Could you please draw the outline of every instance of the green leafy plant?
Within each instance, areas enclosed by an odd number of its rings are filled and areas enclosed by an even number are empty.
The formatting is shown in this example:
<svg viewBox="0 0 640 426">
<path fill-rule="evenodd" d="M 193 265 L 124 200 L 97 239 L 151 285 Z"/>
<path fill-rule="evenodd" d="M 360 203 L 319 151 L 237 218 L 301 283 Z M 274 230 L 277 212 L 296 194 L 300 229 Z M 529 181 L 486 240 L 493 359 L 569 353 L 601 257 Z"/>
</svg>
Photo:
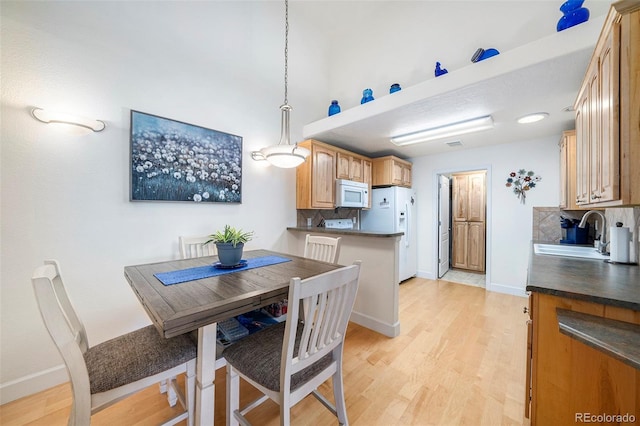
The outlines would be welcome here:
<svg viewBox="0 0 640 426">
<path fill-rule="evenodd" d="M 245 232 L 241 229 L 237 229 L 226 224 L 223 231 L 217 231 L 209 236 L 209 240 L 205 242 L 205 244 L 214 243 L 232 243 L 234 248 L 240 243 L 245 243 L 251 240 L 253 236 L 253 231 Z"/>
</svg>

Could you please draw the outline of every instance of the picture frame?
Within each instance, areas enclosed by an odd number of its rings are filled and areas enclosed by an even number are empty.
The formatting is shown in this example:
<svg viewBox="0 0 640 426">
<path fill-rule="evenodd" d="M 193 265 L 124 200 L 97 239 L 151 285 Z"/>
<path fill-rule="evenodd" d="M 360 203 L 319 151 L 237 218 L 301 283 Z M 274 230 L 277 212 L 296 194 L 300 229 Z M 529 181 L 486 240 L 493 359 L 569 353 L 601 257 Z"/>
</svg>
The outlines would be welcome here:
<svg viewBox="0 0 640 426">
<path fill-rule="evenodd" d="M 204 203 L 242 203 L 242 149 L 243 137 L 134 110 L 131 110 L 130 137 L 130 201 L 158 201 Z"/>
</svg>

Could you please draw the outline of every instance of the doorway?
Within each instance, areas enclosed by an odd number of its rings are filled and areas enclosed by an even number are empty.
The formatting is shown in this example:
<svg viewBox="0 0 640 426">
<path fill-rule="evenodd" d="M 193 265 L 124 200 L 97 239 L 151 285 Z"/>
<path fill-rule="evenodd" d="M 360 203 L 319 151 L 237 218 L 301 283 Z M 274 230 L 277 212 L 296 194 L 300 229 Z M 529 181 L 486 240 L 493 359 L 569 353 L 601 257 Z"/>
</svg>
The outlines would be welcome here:
<svg viewBox="0 0 640 426">
<path fill-rule="evenodd" d="M 436 258 L 437 278 L 449 281 L 483 287 L 487 287 L 489 273 L 488 268 L 490 256 L 487 247 L 490 239 L 487 200 L 489 196 L 487 189 L 487 183 L 490 179 L 490 171 L 487 167 L 467 170 L 454 170 L 447 172 L 440 172 L 436 174 L 437 188 L 437 239 Z"/>
</svg>

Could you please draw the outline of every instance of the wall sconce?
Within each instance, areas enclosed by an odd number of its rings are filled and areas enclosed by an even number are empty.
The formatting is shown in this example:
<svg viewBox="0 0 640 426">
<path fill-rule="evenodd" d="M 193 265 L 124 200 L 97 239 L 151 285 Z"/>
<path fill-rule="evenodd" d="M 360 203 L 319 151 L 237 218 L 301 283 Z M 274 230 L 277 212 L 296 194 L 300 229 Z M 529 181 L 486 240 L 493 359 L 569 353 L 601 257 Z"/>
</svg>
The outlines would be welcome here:
<svg viewBox="0 0 640 426">
<path fill-rule="evenodd" d="M 31 111 L 31 115 L 38 121 L 48 124 L 59 124 L 77 126 L 93 132 L 100 132 L 104 130 L 107 124 L 100 120 L 90 119 L 76 115 L 70 114 L 47 110 L 40 108 L 33 108 Z"/>
<path fill-rule="evenodd" d="M 491 115 L 441 126 L 403 135 L 394 136 L 389 140 L 396 145 L 401 146 L 424 142 L 439 139 L 490 129 L 494 127 Z"/>
</svg>

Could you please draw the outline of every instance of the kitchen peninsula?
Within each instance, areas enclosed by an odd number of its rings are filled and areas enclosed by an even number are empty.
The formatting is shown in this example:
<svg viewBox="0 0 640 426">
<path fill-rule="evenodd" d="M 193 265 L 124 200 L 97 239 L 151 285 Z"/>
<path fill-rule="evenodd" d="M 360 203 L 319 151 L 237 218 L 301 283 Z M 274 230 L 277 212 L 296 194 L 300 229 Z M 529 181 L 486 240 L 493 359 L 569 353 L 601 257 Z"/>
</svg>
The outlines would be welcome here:
<svg viewBox="0 0 640 426">
<path fill-rule="evenodd" d="M 321 227 L 288 227 L 289 235 L 293 240 L 291 247 L 297 253 L 303 253 L 306 234 L 319 234 L 336 237 L 341 237 L 341 246 L 339 264 L 348 265 L 357 260 L 362 260 L 359 288 L 351 318 L 351 321 L 390 337 L 395 337 L 400 334 L 399 311 L 399 245 L 403 232 L 390 233 L 345 229 L 328 229 Z"/>
<path fill-rule="evenodd" d="M 631 415 L 640 420 L 640 297 L 640 269 L 637 265 L 615 264 L 596 260 L 534 254 L 532 248 L 526 289 L 531 292 L 529 307 L 528 370 L 531 374 L 525 393 L 527 407 L 531 398 L 531 425 L 574 424 L 579 413 L 587 413 Z"/>
</svg>

